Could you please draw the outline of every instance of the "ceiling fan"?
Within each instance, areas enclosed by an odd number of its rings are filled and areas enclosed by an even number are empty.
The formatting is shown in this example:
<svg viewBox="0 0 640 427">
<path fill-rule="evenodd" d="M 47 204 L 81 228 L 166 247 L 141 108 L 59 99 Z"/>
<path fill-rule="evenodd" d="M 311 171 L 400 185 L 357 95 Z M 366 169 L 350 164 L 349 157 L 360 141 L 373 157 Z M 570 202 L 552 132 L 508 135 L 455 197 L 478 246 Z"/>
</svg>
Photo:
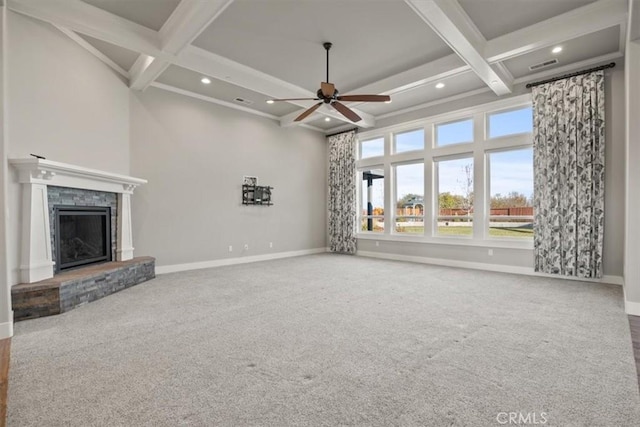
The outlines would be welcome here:
<svg viewBox="0 0 640 427">
<path fill-rule="evenodd" d="M 322 44 L 326 51 L 326 69 L 327 77 L 325 82 L 321 82 L 321 86 L 316 95 L 316 98 L 301 98 L 279 99 L 274 99 L 271 101 L 287 101 L 310 100 L 320 101 L 299 115 L 294 121 L 301 121 L 311 114 L 323 104 L 330 104 L 339 112 L 353 122 L 361 121 L 361 117 L 352 110 L 339 101 L 352 102 L 388 102 L 392 99 L 387 95 L 340 95 L 334 84 L 329 82 L 329 51 L 333 44 L 328 41 Z"/>
</svg>

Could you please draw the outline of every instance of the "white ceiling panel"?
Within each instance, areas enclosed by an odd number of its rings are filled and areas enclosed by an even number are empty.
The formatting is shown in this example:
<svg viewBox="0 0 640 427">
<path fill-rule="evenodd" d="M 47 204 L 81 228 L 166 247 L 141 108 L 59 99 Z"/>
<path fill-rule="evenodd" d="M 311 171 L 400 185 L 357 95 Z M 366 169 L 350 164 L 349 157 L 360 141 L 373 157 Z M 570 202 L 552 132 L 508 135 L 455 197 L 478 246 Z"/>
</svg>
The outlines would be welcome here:
<svg viewBox="0 0 640 427">
<path fill-rule="evenodd" d="M 157 80 L 158 82 L 199 94 L 214 98 L 277 116 L 282 116 L 295 111 L 300 110 L 300 108 L 285 102 L 270 104 L 265 103 L 269 98 L 264 95 L 235 85 L 221 80 L 211 78 L 211 83 L 206 85 L 201 82 L 202 74 L 176 66 L 170 66 Z M 234 100 L 237 98 L 241 98 L 252 102 L 251 106 Z"/>
<path fill-rule="evenodd" d="M 151 29 L 158 31 L 175 9 L 181 0 L 82 0 L 84 2 Z"/>
<path fill-rule="evenodd" d="M 125 70 L 129 70 L 140 54 L 129 50 L 82 34 L 77 34 L 82 38 Z"/>
<path fill-rule="evenodd" d="M 447 55 L 453 51 L 402 1 L 340 0 L 311 1 L 289 0 L 269 1 L 251 0 L 235 0 L 216 21 L 195 40 L 194 45 L 301 87 L 315 92 L 326 76 L 325 53 L 322 42 L 328 41 L 334 43 L 330 55 L 330 80 L 344 93 L 372 82 Z"/>
<path fill-rule="evenodd" d="M 326 130 L 331 129 L 337 126 L 344 125 L 344 123 L 337 120 L 333 119 L 327 122 L 324 118 L 319 118 L 312 121 L 305 122 L 305 123 L 321 129 Z"/>
<path fill-rule="evenodd" d="M 360 104 L 356 107 L 375 116 L 434 101 L 467 92 L 475 89 L 486 88 L 486 86 L 480 78 L 473 72 L 465 73 L 425 85 L 413 90 L 393 95 L 391 104 L 381 103 L 366 103 Z M 436 83 L 442 83 L 446 85 L 439 89 L 435 87 Z"/>
<path fill-rule="evenodd" d="M 505 61 L 504 64 L 516 78 L 525 76 L 532 73 L 549 70 L 560 67 L 591 58 L 619 51 L 620 33 L 620 27 L 616 26 L 590 34 L 559 44 L 564 49 L 558 54 L 553 54 L 550 48 L 540 49 L 531 53 L 524 55 Z M 541 63 L 547 60 L 556 58 L 558 60 L 557 64 L 534 71 L 529 71 L 529 66 Z"/>
<path fill-rule="evenodd" d="M 457 0 L 486 39 L 490 40 L 497 37 L 520 29 L 594 2 L 596 0 Z"/>
</svg>

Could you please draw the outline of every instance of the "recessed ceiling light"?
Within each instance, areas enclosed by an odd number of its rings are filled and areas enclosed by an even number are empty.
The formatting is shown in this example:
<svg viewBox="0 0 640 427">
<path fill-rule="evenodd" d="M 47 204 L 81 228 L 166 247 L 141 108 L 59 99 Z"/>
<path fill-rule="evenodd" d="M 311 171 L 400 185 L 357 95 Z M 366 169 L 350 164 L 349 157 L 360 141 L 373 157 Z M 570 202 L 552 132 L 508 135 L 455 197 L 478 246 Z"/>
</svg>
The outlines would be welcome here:
<svg viewBox="0 0 640 427">
<path fill-rule="evenodd" d="M 499 82 L 497 80 L 493 80 L 490 82 L 492 85 L 495 85 Z"/>
<path fill-rule="evenodd" d="M 271 104 L 273 104 L 275 101 L 271 99 L 270 99 L 266 101 L 266 103 Z"/>
<path fill-rule="evenodd" d="M 445 84 L 441 82 L 439 83 L 438 83 L 434 86 L 438 89 L 444 88 L 445 86 Z"/>
<path fill-rule="evenodd" d="M 332 119 L 330 117 L 325 117 L 325 122 L 328 122 Z"/>
<path fill-rule="evenodd" d="M 557 46 L 552 49 L 552 53 L 556 54 L 562 51 L 564 49 L 560 46 Z"/>
<path fill-rule="evenodd" d="M 201 80 L 202 83 L 205 84 L 210 84 L 211 82 L 211 80 L 210 79 L 206 77 L 202 77 Z"/>
</svg>

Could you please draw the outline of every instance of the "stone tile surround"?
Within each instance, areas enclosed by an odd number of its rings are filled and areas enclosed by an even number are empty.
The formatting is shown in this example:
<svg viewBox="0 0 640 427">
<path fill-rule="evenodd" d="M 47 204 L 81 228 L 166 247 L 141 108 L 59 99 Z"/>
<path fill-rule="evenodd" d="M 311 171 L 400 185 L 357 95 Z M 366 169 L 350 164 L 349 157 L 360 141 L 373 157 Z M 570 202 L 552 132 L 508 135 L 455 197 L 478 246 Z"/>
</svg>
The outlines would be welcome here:
<svg viewBox="0 0 640 427">
<path fill-rule="evenodd" d="M 43 317 L 66 312 L 76 307 L 154 278 L 155 274 L 155 257 L 138 257 L 126 261 L 103 263 L 64 272 L 57 275 L 52 278 L 33 283 L 24 283 L 12 287 L 12 307 L 14 311 L 14 321 Z"/>
</svg>

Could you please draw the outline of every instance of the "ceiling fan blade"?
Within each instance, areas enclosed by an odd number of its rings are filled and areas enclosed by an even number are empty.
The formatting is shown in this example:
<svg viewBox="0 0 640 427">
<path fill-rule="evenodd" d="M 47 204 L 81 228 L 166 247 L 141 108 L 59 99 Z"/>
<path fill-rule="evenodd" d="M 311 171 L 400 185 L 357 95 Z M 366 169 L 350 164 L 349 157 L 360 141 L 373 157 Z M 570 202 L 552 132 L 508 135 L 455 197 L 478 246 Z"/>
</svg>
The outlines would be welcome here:
<svg viewBox="0 0 640 427">
<path fill-rule="evenodd" d="M 297 117 L 294 121 L 301 121 L 311 114 L 320 107 L 323 103 L 324 102 L 319 102 L 305 111 Z"/>
<path fill-rule="evenodd" d="M 321 82 L 321 91 L 322 93 L 325 97 L 330 98 L 333 96 L 335 92 L 335 88 L 334 84 L 326 82 Z"/>
<path fill-rule="evenodd" d="M 357 122 L 361 120 L 361 117 L 359 116 L 352 110 L 343 104 L 337 101 L 335 101 L 330 104 L 334 107 L 334 108 L 346 117 L 353 122 Z"/>
<path fill-rule="evenodd" d="M 287 99 L 272 99 L 269 101 L 291 101 L 308 100 L 319 100 L 319 98 L 289 98 Z"/>
<path fill-rule="evenodd" d="M 342 95 L 337 97 L 338 100 L 343 101 L 371 102 L 386 102 L 391 100 L 390 96 L 386 95 Z"/>
</svg>

